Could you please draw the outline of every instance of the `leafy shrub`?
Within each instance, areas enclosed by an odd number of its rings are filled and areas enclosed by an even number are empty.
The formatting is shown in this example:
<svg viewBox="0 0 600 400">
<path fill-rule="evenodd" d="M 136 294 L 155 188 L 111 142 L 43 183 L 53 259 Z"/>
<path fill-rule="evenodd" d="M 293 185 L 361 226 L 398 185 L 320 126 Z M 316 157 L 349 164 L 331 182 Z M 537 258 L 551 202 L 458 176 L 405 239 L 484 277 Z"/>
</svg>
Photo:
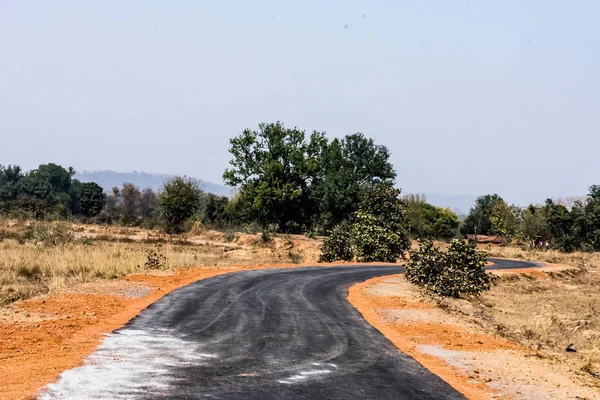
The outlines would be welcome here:
<svg viewBox="0 0 600 400">
<path fill-rule="evenodd" d="M 54 222 L 48 223 L 40 222 L 36 222 L 29 225 L 25 234 L 25 238 L 36 243 L 40 243 L 46 246 L 55 246 L 73 242 L 75 237 L 70 224 L 63 222 Z"/>
<path fill-rule="evenodd" d="M 161 250 L 161 246 L 158 246 L 154 249 L 149 250 L 147 257 L 147 261 L 145 263 L 145 267 L 149 269 L 163 269 L 166 265 L 166 257 Z"/>
<path fill-rule="evenodd" d="M 344 222 L 333 229 L 330 237 L 323 242 L 321 260 L 327 262 L 338 260 L 345 260 L 350 261 L 356 257 L 359 261 L 372 262 L 396 262 L 398 258 L 403 257 L 405 251 L 411 247 L 406 231 L 403 210 L 403 204 L 399 197 L 401 191 L 386 184 L 378 184 L 366 192 L 358 210 L 355 214 L 353 223 Z"/>
<path fill-rule="evenodd" d="M 404 216 L 403 204 L 399 197 L 400 190 L 386 184 L 378 184 L 366 193 L 355 215 L 355 222 L 352 227 L 357 258 L 362 261 L 373 262 L 396 262 L 398 258 L 403 257 L 405 251 L 410 248 L 410 242 L 408 238 Z"/>
<path fill-rule="evenodd" d="M 490 288 L 491 278 L 484 270 L 487 257 L 486 253 L 477 251 L 474 243 L 464 240 L 453 240 L 447 252 L 443 252 L 430 241 L 422 241 L 419 249 L 410 252 L 410 259 L 406 265 L 406 278 L 411 282 L 441 296 L 458 297 L 462 294 L 471 294 L 476 295 Z"/>
<path fill-rule="evenodd" d="M 320 262 L 331 262 L 339 260 L 350 261 L 354 259 L 353 236 L 351 226 L 348 222 L 343 222 L 334 227 L 329 237 L 325 239 L 321 248 L 322 253 L 319 259 Z"/>
<path fill-rule="evenodd" d="M 398 258 L 403 257 L 404 251 L 408 249 L 410 245 L 406 237 L 400 231 L 391 229 L 384 224 L 371 214 L 357 212 L 357 221 L 352 228 L 356 250 L 357 257 L 360 261 L 371 262 L 396 262 Z"/>
</svg>

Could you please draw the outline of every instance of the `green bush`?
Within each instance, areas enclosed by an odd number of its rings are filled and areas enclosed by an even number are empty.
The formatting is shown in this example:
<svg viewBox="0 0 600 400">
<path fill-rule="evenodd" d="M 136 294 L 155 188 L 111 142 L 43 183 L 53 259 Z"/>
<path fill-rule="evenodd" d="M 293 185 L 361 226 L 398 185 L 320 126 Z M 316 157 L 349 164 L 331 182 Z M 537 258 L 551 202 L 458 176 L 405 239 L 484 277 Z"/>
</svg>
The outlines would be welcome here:
<svg viewBox="0 0 600 400">
<path fill-rule="evenodd" d="M 374 186 L 366 192 L 352 223 L 344 222 L 333 229 L 331 235 L 323 244 L 320 261 L 351 260 L 355 258 L 365 262 L 396 262 L 411 247 L 406 230 L 403 209 L 403 204 L 399 197 L 400 191 L 387 184 L 382 183 Z"/>
<path fill-rule="evenodd" d="M 419 249 L 410 252 L 410 259 L 406 265 L 406 278 L 411 282 L 422 287 L 428 291 L 443 296 L 458 298 L 462 294 L 469 294 L 476 295 L 490 288 L 491 278 L 484 269 L 487 258 L 486 253 L 477 251 L 474 243 L 464 240 L 453 240 L 447 252 L 443 252 L 430 241 L 422 241 Z"/>
<path fill-rule="evenodd" d="M 355 214 L 355 222 L 352 227 L 357 259 L 361 261 L 372 262 L 396 262 L 398 258 L 403 257 L 405 252 L 410 248 L 410 242 L 408 238 L 404 216 L 404 205 L 400 198 L 400 190 L 386 184 L 379 184 L 366 192 L 358 210 Z"/>
<path fill-rule="evenodd" d="M 354 258 L 353 238 L 351 226 L 348 222 L 343 222 L 334 227 L 329 237 L 325 239 L 321 248 L 322 253 L 319 259 L 320 262 L 331 262 L 340 260 L 349 261 L 353 260 Z"/>
</svg>

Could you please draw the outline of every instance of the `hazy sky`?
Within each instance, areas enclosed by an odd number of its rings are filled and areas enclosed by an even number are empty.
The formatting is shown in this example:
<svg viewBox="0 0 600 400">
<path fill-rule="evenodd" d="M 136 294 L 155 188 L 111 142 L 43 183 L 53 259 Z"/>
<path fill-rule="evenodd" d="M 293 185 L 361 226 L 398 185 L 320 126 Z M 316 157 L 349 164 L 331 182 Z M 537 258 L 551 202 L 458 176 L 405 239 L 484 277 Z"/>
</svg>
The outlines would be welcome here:
<svg viewBox="0 0 600 400">
<path fill-rule="evenodd" d="M 75 166 L 77 170 L 109 169 L 187 174 L 218 183 L 228 163 L 228 138 L 263 121 L 280 121 L 303 129 L 325 131 L 332 137 L 361 131 L 390 148 L 400 187 L 406 191 L 457 194 L 498 193 L 513 202 L 540 201 L 547 197 L 585 194 L 590 184 L 600 184 L 600 1 L 381 1 L 105 1 L 0 1 L 0 164 L 18 164 L 29 170 L 46 161 Z"/>
</svg>

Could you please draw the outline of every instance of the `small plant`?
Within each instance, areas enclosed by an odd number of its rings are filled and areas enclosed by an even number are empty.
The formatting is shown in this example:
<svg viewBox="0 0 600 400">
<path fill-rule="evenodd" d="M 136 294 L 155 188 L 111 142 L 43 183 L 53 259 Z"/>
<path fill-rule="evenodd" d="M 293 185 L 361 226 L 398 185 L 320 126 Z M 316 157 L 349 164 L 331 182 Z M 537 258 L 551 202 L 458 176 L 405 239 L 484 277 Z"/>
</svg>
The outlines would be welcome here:
<svg viewBox="0 0 600 400">
<path fill-rule="evenodd" d="M 490 288 L 492 278 L 484 270 L 488 254 L 476 250 L 475 244 L 466 240 L 453 240 L 447 252 L 443 252 L 430 241 L 422 241 L 419 249 L 410 252 L 410 258 L 406 266 L 406 279 L 430 292 L 443 296 L 457 298 L 464 294 L 476 295 Z"/>
<path fill-rule="evenodd" d="M 303 254 L 302 250 L 297 250 L 291 249 L 290 251 L 289 249 L 288 255 L 290 259 L 293 264 L 298 264 L 302 263 L 304 256 L 303 258 Z"/>
<path fill-rule="evenodd" d="M 161 246 L 157 246 L 155 249 L 151 249 L 148 253 L 147 257 L 147 261 L 145 263 L 145 267 L 149 269 L 163 269 L 166 265 L 166 257 L 161 250 Z"/>
<path fill-rule="evenodd" d="M 277 226 L 272 224 L 271 224 L 263 228 L 261 236 L 264 243 L 268 243 L 272 241 L 274 236 L 275 236 L 277 230 Z"/>
<path fill-rule="evenodd" d="M 589 374 L 593 376 L 600 376 L 596 370 L 595 369 L 594 361 L 591 357 L 580 369 L 581 371 Z"/>
<path fill-rule="evenodd" d="M 93 245 L 93 240 L 88 236 L 82 236 L 79 238 L 79 242 L 84 245 L 86 246 L 90 246 Z"/>
<path fill-rule="evenodd" d="M 224 238 L 226 242 L 231 242 L 235 240 L 235 232 L 231 230 L 229 230 L 225 232 L 225 236 Z"/>
</svg>

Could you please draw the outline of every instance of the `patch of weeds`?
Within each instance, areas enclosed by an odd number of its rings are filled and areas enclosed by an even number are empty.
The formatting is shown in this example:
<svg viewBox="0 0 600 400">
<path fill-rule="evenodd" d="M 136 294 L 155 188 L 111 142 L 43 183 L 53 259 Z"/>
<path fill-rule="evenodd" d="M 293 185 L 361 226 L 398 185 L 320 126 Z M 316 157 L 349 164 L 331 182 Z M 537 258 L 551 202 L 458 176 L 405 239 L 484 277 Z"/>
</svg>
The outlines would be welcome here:
<svg viewBox="0 0 600 400">
<path fill-rule="evenodd" d="M 91 246 L 93 245 L 93 241 L 90 237 L 86 236 L 81 236 L 79 240 L 80 243 L 86 246 Z"/>
<path fill-rule="evenodd" d="M 166 265 L 166 257 L 162 251 L 161 246 L 158 246 L 154 249 L 149 250 L 145 264 L 145 268 L 152 269 L 163 269 Z"/>
<path fill-rule="evenodd" d="M 290 258 L 291 262 L 295 264 L 301 264 L 304 258 L 303 253 L 301 250 L 293 250 L 293 249 L 288 252 L 288 257 Z"/>
<path fill-rule="evenodd" d="M 39 279 L 43 276 L 41 268 L 37 265 L 30 266 L 26 265 L 20 265 L 16 270 L 16 275 L 20 277 L 25 278 L 28 280 L 41 280 Z"/>
<path fill-rule="evenodd" d="M 235 232 L 233 231 L 226 231 L 225 233 L 224 240 L 227 242 L 231 242 L 235 240 Z"/>
<path fill-rule="evenodd" d="M 531 329 L 529 328 L 524 328 L 524 335 L 526 339 L 531 340 L 536 339 L 538 336 L 538 334 Z"/>
<path fill-rule="evenodd" d="M 73 242 L 75 238 L 70 224 L 63 222 L 54 222 L 50 223 L 36 222 L 29 225 L 26 231 L 25 238 L 34 242 L 43 244 L 45 246 L 51 247 Z"/>
<path fill-rule="evenodd" d="M 496 335 L 503 337 L 507 337 L 509 332 L 508 328 L 506 325 L 502 324 L 496 324 L 495 327 Z"/>
<path fill-rule="evenodd" d="M 591 357 L 580 369 L 581 371 L 591 375 L 597 378 L 600 378 L 600 372 L 596 371 L 594 362 Z"/>
</svg>

